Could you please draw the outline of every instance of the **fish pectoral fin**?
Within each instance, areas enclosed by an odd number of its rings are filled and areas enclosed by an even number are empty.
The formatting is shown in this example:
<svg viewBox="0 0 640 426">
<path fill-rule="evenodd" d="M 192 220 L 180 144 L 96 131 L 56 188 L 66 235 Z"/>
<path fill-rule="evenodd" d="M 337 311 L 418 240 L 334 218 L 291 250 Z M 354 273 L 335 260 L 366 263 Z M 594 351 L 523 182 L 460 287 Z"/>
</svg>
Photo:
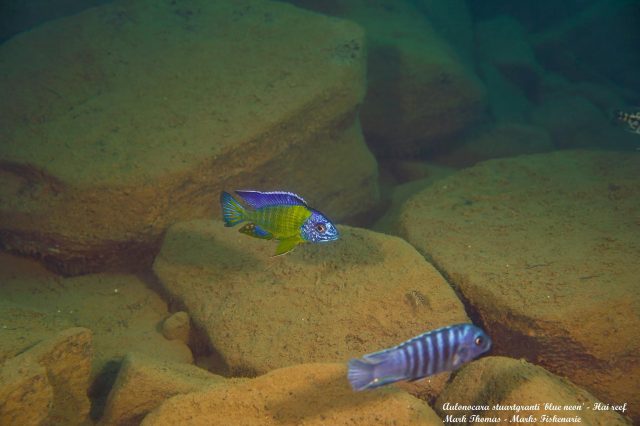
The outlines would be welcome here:
<svg viewBox="0 0 640 426">
<path fill-rule="evenodd" d="M 460 366 L 465 363 L 465 359 L 469 358 L 468 357 L 468 351 L 465 347 L 460 347 L 457 352 L 453 355 L 452 359 L 452 363 L 453 369 L 457 369 Z"/>
<path fill-rule="evenodd" d="M 292 250 L 299 244 L 303 241 L 299 238 L 296 237 L 280 240 L 276 249 L 274 256 L 282 255 Z"/>
<path fill-rule="evenodd" d="M 273 239 L 273 234 L 261 228 L 253 223 L 248 223 L 239 229 L 239 233 L 240 232 L 255 238 L 266 239 L 268 240 Z"/>
</svg>

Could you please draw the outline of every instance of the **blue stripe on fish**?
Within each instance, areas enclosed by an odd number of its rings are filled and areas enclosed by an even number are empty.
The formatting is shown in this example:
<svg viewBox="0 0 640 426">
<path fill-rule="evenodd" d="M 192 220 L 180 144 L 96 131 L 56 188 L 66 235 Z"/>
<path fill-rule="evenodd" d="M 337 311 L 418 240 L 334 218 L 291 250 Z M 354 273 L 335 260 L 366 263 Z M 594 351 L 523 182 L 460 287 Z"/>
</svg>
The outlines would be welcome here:
<svg viewBox="0 0 640 426">
<path fill-rule="evenodd" d="M 426 359 L 427 360 L 433 359 L 434 355 L 434 351 L 432 339 L 425 339 L 425 342 L 427 346 L 427 350 Z M 434 374 L 434 363 L 426 362 L 425 362 L 424 366 L 424 370 L 426 370 L 426 376 L 429 376 Z"/>
<path fill-rule="evenodd" d="M 436 335 L 437 343 L 439 350 L 438 366 L 437 369 L 438 371 L 442 371 L 445 369 L 446 355 L 447 347 L 448 346 L 444 345 L 443 336 L 444 332 L 442 333 L 437 333 Z"/>
<path fill-rule="evenodd" d="M 472 324 L 456 324 L 427 332 L 406 341 L 394 347 L 377 352 L 365 355 L 360 359 L 353 359 L 348 362 L 348 378 L 352 387 L 356 391 L 374 388 L 403 380 L 416 380 L 445 371 L 453 370 L 465 363 L 488 351 L 491 346 L 491 339 L 479 328 Z"/>
</svg>

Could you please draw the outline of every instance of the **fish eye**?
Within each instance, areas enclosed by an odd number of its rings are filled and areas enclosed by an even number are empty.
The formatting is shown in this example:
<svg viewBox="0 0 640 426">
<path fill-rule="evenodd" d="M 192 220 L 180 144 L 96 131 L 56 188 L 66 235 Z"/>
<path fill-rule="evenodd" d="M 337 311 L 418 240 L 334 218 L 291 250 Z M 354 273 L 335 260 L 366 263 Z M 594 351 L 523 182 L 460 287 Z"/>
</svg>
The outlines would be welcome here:
<svg viewBox="0 0 640 426">
<path fill-rule="evenodd" d="M 481 336 L 477 336 L 474 341 L 474 343 L 478 346 L 482 346 L 484 343 L 484 338 Z"/>
<path fill-rule="evenodd" d="M 317 232 L 322 234 L 323 233 L 326 231 L 326 226 L 324 224 L 320 223 L 319 223 L 315 225 L 315 228 Z"/>
</svg>

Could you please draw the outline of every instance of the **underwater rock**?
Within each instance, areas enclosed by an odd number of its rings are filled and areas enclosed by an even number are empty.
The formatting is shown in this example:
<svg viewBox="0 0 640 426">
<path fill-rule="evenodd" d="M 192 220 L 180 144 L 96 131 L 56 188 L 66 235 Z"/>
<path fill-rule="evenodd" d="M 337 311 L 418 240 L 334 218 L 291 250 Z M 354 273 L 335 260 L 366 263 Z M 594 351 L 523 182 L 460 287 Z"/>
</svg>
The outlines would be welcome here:
<svg viewBox="0 0 640 426">
<path fill-rule="evenodd" d="M 92 335 L 89 329 L 76 327 L 65 330 L 33 346 L 5 363 L 0 371 L 2 378 L 0 384 L 0 424 L 38 424 L 43 421 L 47 424 L 80 425 L 85 421 L 89 413 L 90 402 L 87 396 L 92 360 Z"/>
<path fill-rule="evenodd" d="M 481 129 L 464 138 L 460 145 L 441 155 L 436 156 L 433 160 L 439 163 L 457 167 L 469 166 L 487 159 L 506 157 L 550 151 L 554 149 L 554 145 L 547 131 L 541 127 L 519 123 L 497 123 L 496 125 Z"/>
<path fill-rule="evenodd" d="M 580 82 L 570 82 L 558 74 L 546 72 L 541 81 L 537 106 L 530 112 L 532 122 L 547 129 L 552 136 L 557 147 L 591 147 L 604 148 L 610 150 L 635 150 L 638 146 L 638 135 L 628 131 L 614 123 L 614 111 L 626 104 L 623 97 L 611 90 L 611 86 L 606 84 L 597 84 L 584 81 Z"/>
<path fill-rule="evenodd" d="M 236 383 L 232 381 L 208 390 L 173 397 L 146 416 L 142 423 L 143 426 L 179 425 L 188 423 L 203 424 L 223 424 L 227 425 L 248 424 L 289 425 L 293 424 L 316 425 L 336 425 L 357 424 L 366 425 L 389 424 L 416 425 L 442 425 L 442 421 L 427 404 L 402 391 L 392 388 L 369 392 L 352 392 L 346 377 L 346 366 L 342 364 L 307 364 L 278 369 L 257 378 Z"/>
<path fill-rule="evenodd" d="M 117 274 L 97 274 L 71 278 L 62 278 L 46 270 L 35 261 L 0 253 L 0 331 L 4 337 L 0 341 L 0 362 L 22 352 L 42 339 L 46 339 L 67 328 L 79 326 L 90 328 L 93 333 L 93 347 L 94 353 L 92 377 L 105 373 L 111 364 L 119 362 L 128 352 L 135 351 L 176 362 L 192 362 L 193 358 L 189 348 L 179 340 L 168 341 L 157 328 L 169 314 L 166 303 L 141 280 L 133 275 Z"/>
<path fill-rule="evenodd" d="M 466 0 L 411 0 L 411 4 L 415 4 L 416 8 L 421 11 L 433 27 L 455 50 L 461 59 L 469 66 L 474 67 L 476 57 L 475 44 L 475 31 L 473 19 Z"/>
<path fill-rule="evenodd" d="M 430 172 L 430 176 L 425 178 L 411 181 L 393 187 L 390 193 L 390 204 L 387 210 L 376 222 L 372 228 L 375 231 L 389 234 L 393 234 L 393 226 L 404 202 L 416 193 L 427 187 L 436 183 L 442 179 L 456 172 L 456 169 L 448 167 L 424 164 Z"/>
<path fill-rule="evenodd" d="M 484 61 L 479 64 L 481 76 L 487 88 L 489 106 L 492 117 L 498 122 L 521 123 L 528 123 L 530 119 L 530 113 L 532 108 L 532 104 L 523 90 L 511 81 L 499 70 L 493 65 Z"/>
<path fill-rule="evenodd" d="M 181 341 L 186 344 L 188 344 L 190 331 L 190 319 L 188 313 L 180 311 L 173 314 L 164 320 L 162 324 L 162 333 L 165 338 L 169 340 L 173 340 L 176 339 Z"/>
<path fill-rule="evenodd" d="M 369 39 L 368 88 L 361 112 L 362 123 L 367 142 L 375 152 L 390 157 L 410 157 L 436 147 L 440 147 L 486 118 L 486 92 L 483 84 L 470 68 L 459 59 L 453 48 L 432 29 L 425 18 L 418 15 L 409 7 L 404 11 L 399 10 L 387 17 L 380 13 L 379 18 L 363 13 L 363 18 L 349 16 L 367 28 Z"/>
<path fill-rule="evenodd" d="M 548 69 L 561 73 L 571 81 L 587 81 L 606 84 L 610 90 L 626 96 L 628 101 L 637 101 L 640 90 L 640 82 L 638 78 L 638 69 L 640 69 L 640 56 L 637 51 L 640 38 L 638 31 L 638 3 L 634 0 L 611 1 L 607 0 L 596 0 L 583 3 L 585 7 L 577 13 L 571 5 L 572 14 L 569 18 L 542 29 L 530 37 L 537 56 Z M 557 9 L 557 1 L 550 8 Z"/>
<path fill-rule="evenodd" d="M 477 22 L 476 29 L 477 54 L 483 59 L 497 68 L 507 78 L 529 96 L 535 96 L 541 75 L 543 70 L 536 60 L 534 52 L 527 38 L 526 31 L 518 21 L 508 16 L 501 16 L 490 20 Z"/>
<path fill-rule="evenodd" d="M 382 166 L 389 171 L 399 184 L 403 184 L 408 182 L 427 179 L 436 180 L 455 172 L 455 169 L 437 164 L 424 161 L 400 160 L 392 160 L 384 163 Z"/>
<path fill-rule="evenodd" d="M 219 214 L 217 192 L 224 188 L 286 189 L 303 194 L 336 218 L 355 216 L 377 203 L 376 163 L 363 140 L 356 114 L 365 92 L 365 53 L 363 29 L 353 23 L 305 11 L 283 3 L 256 0 L 171 2 L 141 1 L 117 1 L 57 20 L 15 37 L 0 46 L 0 91 L 8 101 L 0 105 L 0 248 L 38 257 L 54 270 L 67 275 L 110 270 L 140 270 L 151 263 L 164 229 L 176 221 Z"/>
<path fill-rule="evenodd" d="M 53 404 L 53 390 L 47 378 L 47 370 L 30 356 L 18 356 L 0 364 L 0 425 L 41 425 L 48 417 L 50 408 Z"/>
<path fill-rule="evenodd" d="M 475 54 L 473 21 L 466 0 L 405 0 L 379 1 L 375 2 L 366 0 L 326 0 L 320 2 L 316 0 L 285 0 L 288 2 L 304 8 L 320 12 L 325 14 L 347 18 L 363 24 L 367 17 L 373 17 L 378 14 L 380 19 L 386 19 L 391 20 L 397 18 L 398 13 L 405 15 L 414 14 L 416 23 L 422 20 L 424 26 L 432 27 L 448 42 L 454 47 L 457 54 L 468 64 L 473 64 Z M 367 28 L 367 32 L 375 31 L 375 28 Z M 413 30 L 419 29 L 417 25 Z"/>
<path fill-rule="evenodd" d="M 461 58 L 456 49 L 440 35 L 421 11 L 429 12 L 430 6 L 425 2 L 415 5 L 408 1 L 376 2 L 357 0 L 334 2 L 312 2 L 305 0 L 293 0 L 298 4 L 355 21 L 366 29 L 368 47 L 367 92 L 361 111 L 362 126 L 367 142 L 372 149 L 381 155 L 396 158 L 412 157 L 421 152 L 444 144 L 485 118 L 486 102 L 486 93 L 483 83 L 475 74 L 471 65 Z M 456 39 L 455 46 L 461 46 L 466 42 Z M 466 13 L 462 12 L 458 15 L 463 20 Z M 466 7 L 456 2 L 457 7 Z"/>
<path fill-rule="evenodd" d="M 224 379 L 195 366 L 190 364 L 163 361 L 153 357 L 136 353 L 129 353 L 123 361 L 114 384 L 109 394 L 103 416 L 100 420 L 100 424 L 107 425 L 138 425 L 145 415 L 171 396 L 192 392 L 220 384 Z"/>
<path fill-rule="evenodd" d="M 493 340 L 495 353 L 524 358 L 572 381 L 608 403 L 628 403 L 633 416 L 640 419 L 640 314 L 640 295 L 638 287 L 640 248 L 638 244 L 638 213 L 640 206 L 640 155 L 634 153 L 565 151 L 484 162 L 442 180 L 416 194 L 403 205 L 395 221 L 395 232 L 405 238 L 436 265 L 469 303 Z"/>
<path fill-rule="evenodd" d="M 518 360 L 502 357 L 486 357 L 472 363 L 460 370 L 443 391 L 436 402 L 435 408 L 442 418 L 449 416 L 458 417 L 464 415 L 469 419 L 475 414 L 483 418 L 502 418 L 501 424 L 516 423 L 543 424 L 542 417 L 553 418 L 580 418 L 580 422 L 572 422 L 589 425 L 613 426 L 631 425 L 631 421 L 612 410 L 598 410 L 593 407 L 605 406 L 589 393 L 563 378 L 550 373 L 541 367 L 533 365 L 523 360 Z M 445 410 L 446 403 L 463 405 L 489 406 L 488 410 Z M 508 406 L 522 408 L 528 405 L 528 409 L 516 410 L 503 408 Z M 531 415 L 537 421 L 525 422 Z M 514 421 L 512 417 L 518 417 L 521 421 Z M 471 421 L 468 424 L 479 424 Z"/>
<path fill-rule="evenodd" d="M 599 109 L 610 118 L 616 108 L 617 110 L 621 105 L 625 105 L 624 99 L 613 91 L 606 85 L 593 83 L 584 81 L 567 84 L 564 88 L 565 93 L 585 98 Z"/>
<path fill-rule="evenodd" d="M 39 0 L 4 0 L 0 5 L 0 43 L 17 33 L 28 30 L 41 23 L 79 12 L 90 7 L 105 3 L 110 0 L 49 0 L 45 1 Z"/>
<path fill-rule="evenodd" d="M 90 403 L 87 393 L 92 365 L 93 347 L 91 329 L 76 327 L 65 330 L 27 350 L 23 355 L 32 357 L 46 369 L 48 380 L 53 390 L 53 404 L 50 408 L 48 417 L 51 424 L 59 424 L 72 425 L 84 423 L 89 413 Z"/>
<path fill-rule="evenodd" d="M 216 221 L 191 221 L 174 225 L 168 230 L 161 250 L 154 264 L 154 270 L 168 294 L 185 307 L 197 327 L 205 332 L 210 344 L 227 365 L 231 375 L 251 376 L 289 365 L 313 362 L 339 362 L 397 344 L 415 335 L 449 324 L 468 321 L 463 306 L 442 276 L 409 245 L 401 239 L 358 228 L 340 227 L 341 240 L 324 244 L 304 244 L 285 256 L 272 257 L 275 242 L 251 238 Z M 449 375 L 443 374 L 418 382 L 424 392 L 437 393 Z"/>
<path fill-rule="evenodd" d="M 532 113 L 532 122 L 537 125 L 546 129 L 551 136 L 555 145 L 560 148 L 601 147 L 611 147 L 618 133 L 609 122 L 607 118 L 597 107 L 584 97 L 559 94 L 558 96 L 548 96 L 538 105 L 534 109 Z"/>
</svg>

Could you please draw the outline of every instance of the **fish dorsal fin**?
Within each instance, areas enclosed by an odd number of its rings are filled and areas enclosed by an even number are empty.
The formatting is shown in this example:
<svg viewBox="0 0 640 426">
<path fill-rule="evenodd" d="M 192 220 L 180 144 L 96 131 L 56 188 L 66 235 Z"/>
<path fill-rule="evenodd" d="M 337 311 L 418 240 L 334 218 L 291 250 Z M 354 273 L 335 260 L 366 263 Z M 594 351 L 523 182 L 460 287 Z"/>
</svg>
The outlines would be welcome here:
<svg viewBox="0 0 640 426">
<path fill-rule="evenodd" d="M 276 191 L 274 192 L 264 192 L 248 190 L 237 190 L 236 193 L 248 204 L 255 209 L 257 209 L 268 206 L 279 205 L 294 205 L 307 206 L 306 202 L 299 196 L 293 193 Z"/>
<path fill-rule="evenodd" d="M 372 364 L 379 364 L 384 362 L 388 360 L 393 348 L 391 348 L 364 355 L 363 360 Z"/>
</svg>

